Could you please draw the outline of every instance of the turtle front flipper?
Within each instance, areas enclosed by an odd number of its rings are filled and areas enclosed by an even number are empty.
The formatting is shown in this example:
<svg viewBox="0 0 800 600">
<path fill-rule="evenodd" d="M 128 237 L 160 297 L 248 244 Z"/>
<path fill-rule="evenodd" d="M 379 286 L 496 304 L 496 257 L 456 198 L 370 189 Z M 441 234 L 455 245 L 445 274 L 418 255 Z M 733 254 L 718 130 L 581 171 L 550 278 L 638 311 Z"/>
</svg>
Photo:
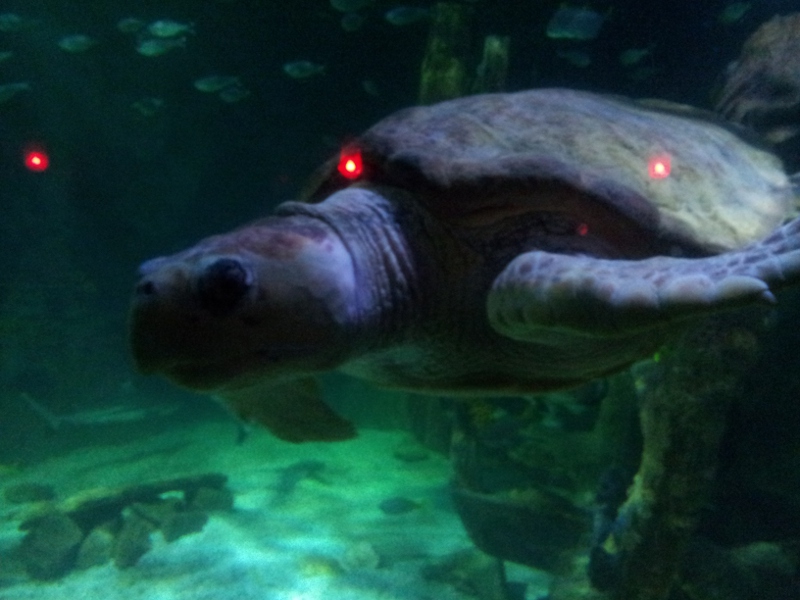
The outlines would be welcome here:
<svg viewBox="0 0 800 600">
<path fill-rule="evenodd" d="M 343 441 L 357 436 L 353 424 L 339 416 L 323 401 L 318 382 L 313 377 L 302 377 L 281 382 L 258 382 L 246 387 L 221 391 L 214 395 L 225 404 L 240 418 L 247 422 L 256 422 L 267 428 L 277 437 L 283 440 L 296 443 L 311 441 Z"/>
<path fill-rule="evenodd" d="M 555 254 L 541 251 L 527 252 L 514 259 L 496 279 L 489 294 L 487 306 L 489 319 L 495 330 L 511 338 L 523 341 L 546 343 L 559 334 L 599 338 L 624 337 L 636 332 L 665 327 L 674 322 L 714 311 L 737 307 L 757 299 L 774 300 L 772 291 L 800 279 L 800 218 L 780 228 L 764 240 L 741 249 L 705 258 L 682 258 L 659 256 L 643 260 L 603 260 L 591 257 Z"/>
</svg>

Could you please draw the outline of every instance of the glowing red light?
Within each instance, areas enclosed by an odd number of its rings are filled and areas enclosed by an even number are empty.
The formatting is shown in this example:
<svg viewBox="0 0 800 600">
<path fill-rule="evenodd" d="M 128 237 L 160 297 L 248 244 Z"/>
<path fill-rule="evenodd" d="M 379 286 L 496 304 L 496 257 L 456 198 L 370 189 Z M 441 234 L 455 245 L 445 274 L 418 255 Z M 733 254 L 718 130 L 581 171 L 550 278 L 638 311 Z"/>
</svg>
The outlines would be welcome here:
<svg viewBox="0 0 800 600">
<path fill-rule="evenodd" d="M 648 162 L 648 175 L 653 179 L 663 179 L 669 177 L 671 170 L 671 161 L 668 155 L 653 156 Z"/>
<path fill-rule="evenodd" d="M 589 226 L 585 223 L 579 223 L 576 228 L 576 232 L 578 236 L 583 236 L 587 235 L 589 231 Z"/>
<path fill-rule="evenodd" d="M 351 146 L 343 148 L 341 152 L 337 168 L 338 172 L 347 179 L 353 180 L 359 177 L 363 171 L 363 164 L 360 149 Z"/>
<path fill-rule="evenodd" d="M 34 172 L 42 172 L 48 169 L 49 165 L 49 157 L 46 152 L 40 149 L 29 149 L 25 151 L 24 158 L 24 164 L 27 169 Z"/>
</svg>

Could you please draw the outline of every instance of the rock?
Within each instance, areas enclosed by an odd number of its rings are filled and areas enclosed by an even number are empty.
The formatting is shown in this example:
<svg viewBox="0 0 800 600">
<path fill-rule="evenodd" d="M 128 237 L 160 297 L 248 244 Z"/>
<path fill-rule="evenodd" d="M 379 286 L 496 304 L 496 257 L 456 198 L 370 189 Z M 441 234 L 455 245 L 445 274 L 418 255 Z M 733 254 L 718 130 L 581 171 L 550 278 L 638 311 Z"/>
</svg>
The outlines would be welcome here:
<svg viewBox="0 0 800 600">
<path fill-rule="evenodd" d="M 78 547 L 83 538 L 83 532 L 69 516 L 59 512 L 52 512 L 34 520 L 30 520 L 24 524 L 28 532 L 23 539 L 19 548 L 18 554 L 28 574 L 33 578 L 43 580 L 55 579 L 64 575 L 73 567 Z"/>
<path fill-rule="evenodd" d="M 449 584 L 459 591 L 481 600 L 507 600 L 509 596 L 506 581 L 504 568 L 501 560 L 490 556 L 477 549 L 470 549 L 457 552 L 445 557 L 436 563 L 425 567 L 422 572 L 424 577 L 429 580 L 443 582 Z"/>
<path fill-rule="evenodd" d="M 138 515 L 151 523 L 156 528 L 160 528 L 164 523 L 168 521 L 178 512 L 182 509 L 183 502 L 175 497 L 146 503 L 140 502 L 132 503 L 129 508 Z"/>
<path fill-rule="evenodd" d="M 133 511 L 126 511 L 123 520 L 123 525 L 116 538 L 112 555 L 115 565 L 122 569 L 134 566 L 138 561 L 152 546 L 150 535 L 155 529 L 153 524 Z"/>
<path fill-rule="evenodd" d="M 200 487 L 188 503 L 190 509 L 198 511 L 227 511 L 232 510 L 234 501 L 233 495 L 231 491 L 225 488 L 220 488 Z"/>
<path fill-rule="evenodd" d="M 53 487 L 49 485 L 29 482 L 9 486 L 3 490 L 3 498 L 11 504 L 20 504 L 55 500 L 56 493 Z"/>
<path fill-rule="evenodd" d="M 394 448 L 393 453 L 394 458 L 409 463 L 422 461 L 429 459 L 430 453 L 424 446 L 413 440 L 406 440 Z"/>
<path fill-rule="evenodd" d="M 197 511 L 176 512 L 161 524 L 161 529 L 162 535 L 167 542 L 171 542 L 176 540 L 185 535 L 198 532 L 202 530 L 208 520 L 208 516 L 205 513 Z"/>
<path fill-rule="evenodd" d="M 359 541 L 347 547 L 339 560 L 339 564 L 345 572 L 364 569 L 370 570 L 378 568 L 380 564 L 380 557 L 374 547 L 368 541 Z"/>
<path fill-rule="evenodd" d="M 75 568 L 79 570 L 83 570 L 104 564 L 111 559 L 115 543 L 114 535 L 108 526 L 102 526 L 93 529 L 80 545 L 75 563 Z"/>
</svg>

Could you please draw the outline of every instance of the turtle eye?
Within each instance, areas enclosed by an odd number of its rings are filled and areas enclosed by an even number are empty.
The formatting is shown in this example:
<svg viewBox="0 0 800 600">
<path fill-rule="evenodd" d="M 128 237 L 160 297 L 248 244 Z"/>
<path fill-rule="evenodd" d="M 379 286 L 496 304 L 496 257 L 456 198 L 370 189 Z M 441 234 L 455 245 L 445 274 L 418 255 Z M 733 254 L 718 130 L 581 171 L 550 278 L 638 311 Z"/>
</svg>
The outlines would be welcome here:
<svg viewBox="0 0 800 600">
<path fill-rule="evenodd" d="M 245 268 L 239 261 L 229 258 L 220 258 L 205 268 L 198 281 L 198 294 L 201 305 L 213 315 L 218 317 L 227 315 L 232 311 L 251 286 L 251 278 Z"/>
</svg>

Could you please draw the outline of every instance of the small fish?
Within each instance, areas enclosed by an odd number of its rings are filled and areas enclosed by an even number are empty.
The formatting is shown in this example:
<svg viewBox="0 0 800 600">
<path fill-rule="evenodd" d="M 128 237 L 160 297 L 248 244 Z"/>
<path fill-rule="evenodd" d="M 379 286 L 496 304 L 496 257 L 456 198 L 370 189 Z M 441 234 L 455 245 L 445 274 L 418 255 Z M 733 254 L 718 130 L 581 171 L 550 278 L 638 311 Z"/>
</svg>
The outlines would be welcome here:
<svg viewBox="0 0 800 600">
<path fill-rule="evenodd" d="M 561 50 L 556 53 L 558 57 L 565 60 L 574 66 L 580 68 L 587 68 L 592 62 L 591 56 L 587 52 L 580 50 Z"/>
<path fill-rule="evenodd" d="M 58 40 L 58 47 L 67 52 L 74 53 L 82 53 L 87 51 L 98 43 L 95 39 L 83 34 L 66 35 Z"/>
<path fill-rule="evenodd" d="M 366 19 L 360 13 L 351 12 L 343 15 L 340 21 L 342 29 L 347 32 L 354 32 L 360 29 L 363 25 Z"/>
<path fill-rule="evenodd" d="M 163 109 L 165 103 L 164 103 L 163 99 L 155 97 L 145 97 L 131 104 L 131 107 L 141 115 L 147 118 L 152 117 Z"/>
<path fill-rule="evenodd" d="M 295 462 L 288 466 L 278 470 L 278 477 L 274 487 L 275 491 L 275 495 L 271 501 L 271 506 L 276 507 L 285 504 L 301 482 L 307 480 L 313 480 L 322 483 L 328 483 L 325 473 L 327 467 L 324 462 L 312 459 Z"/>
<path fill-rule="evenodd" d="M 206 93 L 216 93 L 228 87 L 236 85 L 240 83 L 238 77 L 234 76 L 216 75 L 211 75 L 197 79 L 193 82 L 193 86 L 199 91 Z"/>
<path fill-rule="evenodd" d="M 14 53 L 13 51 L 0 51 L 0 63 L 1 63 L 13 57 Z"/>
<path fill-rule="evenodd" d="M 194 23 L 183 23 L 167 19 L 162 19 L 149 24 L 147 28 L 148 33 L 153 36 L 159 38 L 173 38 L 181 34 L 194 33 Z"/>
<path fill-rule="evenodd" d="M 562 6 L 555 13 L 547 25 L 546 34 L 550 39 L 568 39 L 588 41 L 596 38 L 607 16 L 586 8 Z"/>
<path fill-rule="evenodd" d="M 718 14 L 718 21 L 724 25 L 730 25 L 739 22 L 751 8 L 751 2 L 735 2 L 728 5 Z"/>
<path fill-rule="evenodd" d="M 0 85 L 0 104 L 8 101 L 18 94 L 24 91 L 30 90 L 30 85 L 26 82 L 21 82 L 17 83 L 12 83 Z"/>
<path fill-rule="evenodd" d="M 651 54 L 651 48 L 632 48 L 624 51 L 619 55 L 618 59 L 620 64 L 627 67 L 636 65 L 642 61 L 645 58 Z"/>
<path fill-rule="evenodd" d="M 117 30 L 125 34 L 131 34 L 139 32 L 145 25 L 144 21 L 140 19 L 132 17 L 128 17 L 119 20 L 116 25 Z"/>
<path fill-rule="evenodd" d="M 8 33 L 20 31 L 30 27 L 36 23 L 35 21 L 27 19 L 15 13 L 8 12 L 0 14 L 0 32 L 4 32 Z"/>
<path fill-rule="evenodd" d="M 387 11 L 384 15 L 385 20 L 391 24 L 397 26 L 405 26 L 429 18 L 430 14 L 429 9 L 420 7 L 406 6 L 397 6 Z"/>
<path fill-rule="evenodd" d="M 186 42 L 186 36 L 179 38 L 150 38 L 142 40 L 136 45 L 136 51 L 140 54 L 147 57 L 154 57 L 162 55 L 176 48 L 185 48 Z"/>
<path fill-rule="evenodd" d="M 282 67 L 283 71 L 289 76 L 295 79 L 304 79 L 323 74 L 325 71 L 325 66 L 308 60 L 297 60 L 295 61 L 287 62 Z"/>
<path fill-rule="evenodd" d="M 330 0 L 330 3 L 333 8 L 341 12 L 347 13 L 354 12 L 371 4 L 375 0 Z"/>
<path fill-rule="evenodd" d="M 221 90 L 218 95 L 221 100 L 227 103 L 235 103 L 245 99 L 251 95 L 250 90 L 238 84 L 236 84 Z"/>
<path fill-rule="evenodd" d="M 380 97 L 380 90 L 378 86 L 374 80 L 363 80 L 361 83 L 363 91 L 367 94 L 374 97 Z"/>
</svg>

